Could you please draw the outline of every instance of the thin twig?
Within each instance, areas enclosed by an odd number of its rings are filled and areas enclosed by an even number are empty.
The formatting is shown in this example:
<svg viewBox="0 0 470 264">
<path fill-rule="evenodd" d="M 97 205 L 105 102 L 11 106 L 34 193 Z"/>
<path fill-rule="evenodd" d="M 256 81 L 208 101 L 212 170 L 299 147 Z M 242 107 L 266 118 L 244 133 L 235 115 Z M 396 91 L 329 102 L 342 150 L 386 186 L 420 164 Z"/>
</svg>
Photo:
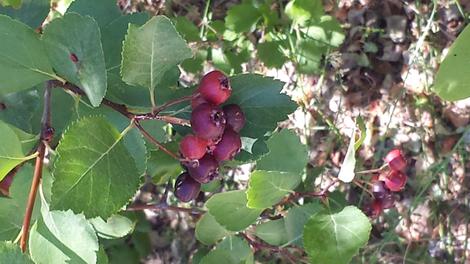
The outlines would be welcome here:
<svg viewBox="0 0 470 264">
<path fill-rule="evenodd" d="M 143 205 L 134 205 L 130 206 L 125 210 L 130 211 L 140 211 L 147 210 L 160 211 L 167 210 L 181 212 L 185 212 L 194 215 L 201 215 L 205 213 L 205 211 L 201 209 L 197 208 L 188 208 L 173 206 L 162 204 L 147 204 Z"/>
<path fill-rule="evenodd" d="M 38 153 L 36 160 L 31 188 L 29 194 L 25 214 L 23 221 L 22 230 L 20 241 L 20 247 L 23 252 L 25 252 L 28 239 L 32 213 L 33 211 L 38 188 L 42 175 L 43 164 L 45 155 L 46 146 L 44 141 L 49 141 L 52 139 L 51 130 L 51 90 L 54 84 L 52 81 L 47 82 L 44 94 L 44 104 L 43 113 L 41 121 L 41 132 L 37 151 Z"/>
<path fill-rule="evenodd" d="M 294 264 L 298 262 L 295 256 L 286 248 L 285 248 L 274 246 L 260 242 L 257 241 L 249 236 L 245 233 L 241 232 L 240 235 L 246 239 L 247 241 L 253 248 L 256 251 L 264 249 L 268 250 L 272 252 L 276 252 L 286 257 L 286 258 L 289 262 Z M 304 252 L 301 249 L 302 253 Z M 293 248 L 296 249 L 298 248 Z"/>
<path fill-rule="evenodd" d="M 142 135 L 149 140 L 149 141 L 167 154 L 175 159 L 180 160 L 178 156 L 176 154 L 169 150 L 162 144 L 158 141 L 143 128 L 140 123 L 136 120 L 135 119 L 135 124 L 136 128 L 138 128 Z"/>
<path fill-rule="evenodd" d="M 199 93 L 195 93 L 195 94 L 188 96 L 183 97 L 170 101 L 167 102 L 162 105 L 155 108 L 155 114 L 157 114 L 166 109 L 174 105 L 184 102 L 189 101 L 193 99 L 198 96 L 199 96 Z"/>
</svg>

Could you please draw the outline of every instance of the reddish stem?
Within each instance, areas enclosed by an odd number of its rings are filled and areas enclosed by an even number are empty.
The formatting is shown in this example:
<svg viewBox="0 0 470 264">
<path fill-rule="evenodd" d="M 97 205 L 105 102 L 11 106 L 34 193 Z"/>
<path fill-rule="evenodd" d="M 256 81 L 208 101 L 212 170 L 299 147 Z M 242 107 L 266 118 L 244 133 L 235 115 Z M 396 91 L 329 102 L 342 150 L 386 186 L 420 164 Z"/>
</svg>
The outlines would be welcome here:
<svg viewBox="0 0 470 264">
<path fill-rule="evenodd" d="M 144 137 L 146 138 L 152 143 L 167 154 L 177 160 L 179 160 L 179 157 L 174 153 L 169 150 L 162 144 L 158 141 L 143 128 L 140 123 L 136 120 L 135 121 L 135 125 L 139 130 Z"/>
<path fill-rule="evenodd" d="M 149 210 L 158 211 L 167 210 L 180 212 L 184 212 L 195 215 L 201 215 L 205 213 L 205 211 L 201 209 L 197 208 L 188 208 L 173 206 L 162 204 L 147 204 L 145 205 L 133 205 L 127 208 L 127 211 L 136 211 Z"/>
</svg>

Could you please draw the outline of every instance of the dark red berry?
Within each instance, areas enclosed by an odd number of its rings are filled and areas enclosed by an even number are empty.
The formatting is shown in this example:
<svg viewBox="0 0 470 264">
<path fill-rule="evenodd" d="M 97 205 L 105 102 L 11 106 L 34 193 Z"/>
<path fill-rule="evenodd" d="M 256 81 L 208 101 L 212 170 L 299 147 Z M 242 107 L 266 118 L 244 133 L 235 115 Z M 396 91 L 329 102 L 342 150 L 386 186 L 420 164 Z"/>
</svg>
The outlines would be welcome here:
<svg viewBox="0 0 470 264">
<path fill-rule="evenodd" d="M 214 179 L 214 178 L 218 176 L 218 164 L 214 157 L 209 154 L 206 154 L 203 158 L 199 160 L 199 162 L 198 166 L 188 166 L 188 171 L 190 176 L 195 180 L 200 183 L 207 183 Z"/>
<path fill-rule="evenodd" d="M 209 103 L 200 95 L 196 97 L 191 100 L 191 105 L 192 109 L 194 109 L 198 106 L 205 103 Z"/>
<path fill-rule="evenodd" d="M 385 184 L 383 181 L 378 181 L 374 183 L 373 182 L 372 188 L 372 192 L 374 196 L 375 199 L 380 199 L 384 198 L 389 191 L 389 190 L 386 189 Z"/>
<path fill-rule="evenodd" d="M 232 128 L 228 127 L 225 130 L 221 140 L 216 146 L 213 151 L 213 155 L 216 160 L 220 162 L 230 160 L 234 158 L 236 154 L 238 154 L 241 148 L 241 140 L 239 134 L 235 132 Z"/>
<path fill-rule="evenodd" d="M 192 160 L 198 159 L 202 158 L 205 154 L 207 149 L 208 141 L 206 140 L 193 135 L 186 135 L 181 141 L 179 150 L 183 157 Z"/>
<path fill-rule="evenodd" d="M 407 165 L 406 161 L 401 152 L 399 149 L 393 149 L 387 154 L 384 160 L 387 163 L 391 170 L 398 171 L 403 171 L 405 170 Z"/>
<path fill-rule="evenodd" d="M 72 62 L 76 63 L 78 62 L 78 58 L 76 54 L 74 53 L 70 53 L 69 57 Z"/>
<path fill-rule="evenodd" d="M 407 176 L 403 173 L 400 171 L 392 171 L 385 177 L 384 181 L 386 186 L 390 191 L 395 192 L 402 190 L 405 185 L 407 180 Z"/>
<path fill-rule="evenodd" d="M 196 198 L 198 195 L 200 191 L 201 184 L 190 177 L 188 173 L 184 172 L 184 173 L 180 174 L 177 179 L 174 188 L 174 193 L 177 198 L 181 201 L 184 202 L 188 202 Z"/>
<path fill-rule="evenodd" d="M 218 105 L 226 101 L 230 97 L 231 93 L 231 88 L 230 83 L 228 78 L 225 74 L 220 71 L 215 70 L 208 73 L 201 79 L 198 90 L 203 98 L 210 103 L 215 104 L 213 105 Z"/>
<path fill-rule="evenodd" d="M 244 126 L 245 124 L 245 116 L 241 109 L 238 105 L 234 104 L 230 104 L 223 107 L 223 109 L 225 116 L 226 120 L 226 124 L 231 126 L 235 132 L 239 133 Z"/>
<path fill-rule="evenodd" d="M 218 107 L 207 104 L 202 104 L 192 111 L 190 122 L 193 130 L 196 135 L 204 139 L 211 140 L 215 139 L 220 138 L 223 133 L 225 126 L 226 121 L 224 115 L 223 111 Z"/>
<path fill-rule="evenodd" d="M 375 218 L 376 217 L 377 217 L 382 213 L 383 209 L 383 205 L 381 200 L 377 199 L 376 199 L 372 202 L 371 207 L 371 216 Z"/>
</svg>

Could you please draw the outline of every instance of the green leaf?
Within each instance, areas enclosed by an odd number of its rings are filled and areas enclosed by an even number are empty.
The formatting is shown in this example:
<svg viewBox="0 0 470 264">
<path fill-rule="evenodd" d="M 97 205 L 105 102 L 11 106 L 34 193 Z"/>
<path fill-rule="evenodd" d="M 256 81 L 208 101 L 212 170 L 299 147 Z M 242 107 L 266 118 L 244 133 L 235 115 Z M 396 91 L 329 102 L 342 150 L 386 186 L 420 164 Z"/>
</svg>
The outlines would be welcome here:
<svg viewBox="0 0 470 264">
<path fill-rule="evenodd" d="M 134 230 L 135 223 L 129 219 L 120 215 L 116 214 L 113 215 L 105 221 L 99 217 L 89 220 L 93 226 L 98 236 L 105 239 L 114 239 L 126 236 Z"/>
<path fill-rule="evenodd" d="M 222 241 L 217 245 L 216 250 L 225 250 L 229 252 L 231 254 L 232 258 L 237 260 L 237 263 L 240 263 L 246 261 L 250 256 L 253 252 L 251 250 L 249 245 L 246 240 L 241 238 L 237 236 L 231 235 L 233 236 L 228 236 Z"/>
<path fill-rule="evenodd" d="M 39 135 L 35 135 L 27 133 L 24 131 L 14 126 L 10 125 L 9 126 L 16 135 L 22 146 L 22 152 L 25 153 L 29 153 L 36 145 L 39 139 Z M 0 124 L 2 123 L 0 120 Z"/>
<path fill-rule="evenodd" d="M 221 249 L 215 249 L 208 253 L 200 262 L 200 264 L 218 264 L 222 263 L 227 264 L 239 264 L 236 260 L 230 253 L 229 251 Z"/>
<path fill-rule="evenodd" d="M 22 0 L 21 7 L 19 8 L 14 8 L 8 7 L 6 8 L 0 7 L 0 14 L 4 14 L 9 16 L 24 23 L 33 28 L 39 28 L 43 22 L 46 18 L 49 12 L 50 8 L 50 0 Z M 20 1 L 18 0 L 12 0 L 15 1 Z"/>
<path fill-rule="evenodd" d="M 74 0 L 71 4 L 67 10 L 67 13 L 73 12 L 78 13 L 82 15 L 87 15 L 93 17 L 99 25 L 101 27 L 111 24 L 122 16 L 122 13 L 114 0 L 102 0 L 98 1 L 90 0 Z"/>
<path fill-rule="evenodd" d="M 295 174 L 299 174 L 302 173 L 308 161 L 308 155 L 307 146 L 301 143 L 299 137 L 291 130 L 285 129 L 275 134 L 266 142 L 269 150 L 269 153 L 261 158 L 257 163 L 257 169 L 261 170 L 278 171 L 291 172 Z"/>
<path fill-rule="evenodd" d="M 254 30 L 254 27 L 259 19 L 261 18 L 261 14 L 253 5 L 249 4 L 242 4 L 236 5 L 230 7 L 225 18 L 225 23 L 226 27 L 238 33 L 246 32 L 250 32 Z"/>
<path fill-rule="evenodd" d="M 20 140 L 14 130 L 7 124 L 1 121 L 0 122 L 0 176 L 0 181 L 14 168 L 21 163 L 27 159 L 23 153 L 22 144 Z"/>
<path fill-rule="evenodd" d="M 304 226 L 311 217 L 311 216 L 317 214 L 324 208 L 317 202 L 314 203 L 310 203 L 290 208 L 286 216 L 284 221 L 286 233 L 286 237 L 288 241 L 287 244 L 295 244 L 302 247 L 302 239 L 304 230 Z"/>
<path fill-rule="evenodd" d="M 29 257 L 21 252 L 20 248 L 15 244 L 10 242 L 0 242 L 0 263 L 11 264 L 33 264 L 33 263 Z"/>
<path fill-rule="evenodd" d="M 338 175 L 338 179 L 344 182 L 348 183 L 352 181 L 354 179 L 355 175 L 355 169 L 356 163 L 355 150 L 356 152 L 355 145 L 355 141 L 356 129 L 354 128 L 351 136 L 349 145 L 343 162 L 340 171 Z"/>
<path fill-rule="evenodd" d="M 317 18 L 324 14 L 322 2 L 319 0 L 293 0 L 288 3 L 285 8 L 286 15 L 296 23 L 303 24 L 309 20 Z"/>
<path fill-rule="evenodd" d="M 356 119 L 356 122 L 360 131 L 360 138 L 356 141 L 354 145 L 354 149 L 357 151 L 363 143 L 366 137 L 366 126 L 362 117 L 360 116 L 359 115 Z"/>
<path fill-rule="evenodd" d="M 292 113 L 298 106 L 286 95 L 281 93 L 284 83 L 278 80 L 254 74 L 244 74 L 235 76 L 231 78 L 232 94 L 228 102 L 237 104 L 243 109 L 246 119 L 245 127 L 241 130 L 241 135 L 245 137 L 258 138 L 263 136 L 268 132 L 272 131 L 277 127 L 277 123 L 286 119 L 288 114 Z"/>
<path fill-rule="evenodd" d="M 97 253 L 97 264 L 108 264 L 109 262 L 108 257 L 104 248 L 105 247 L 100 246 L 99 251 Z"/>
<path fill-rule="evenodd" d="M 211 245 L 229 234 L 227 230 L 220 225 L 210 213 L 205 213 L 200 219 L 196 225 L 195 232 L 196 239 L 202 243 L 206 245 Z"/>
<path fill-rule="evenodd" d="M 305 225 L 303 238 L 305 249 L 310 258 L 313 263 L 336 264 L 348 263 L 361 247 L 365 246 L 368 240 L 371 229 L 371 225 L 367 217 L 357 208 L 353 206 L 349 206 L 344 208 L 341 212 L 334 214 L 327 214 L 323 213 L 315 215 Z"/>
<path fill-rule="evenodd" d="M 255 232 L 256 236 L 263 240 L 267 243 L 272 245 L 279 246 L 283 245 L 288 242 L 287 232 L 286 231 L 285 222 L 283 218 L 274 220 L 262 223 L 256 226 L 256 230 Z"/>
<path fill-rule="evenodd" d="M 99 250 L 98 239 L 93 228 L 83 215 L 76 215 L 71 211 L 49 211 L 49 207 L 42 196 L 41 213 L 42 217 L 35 223 L 31 229 L 29 243 L 29 249 L 31 256 L 35 263 L 39 264 L 60 263 L 96 263 L 97 259 L 97 251 Z"/>
<path fill-rule="evenodd" d="M 298 186 L 301 181 L 301 176 L 302 175 L 290 172 L 268 171 L 256 170 L 250 175 L 249 186 L 247 192 L 247 197 L 248 201 L 247 206 L 251 208 L 263 209 L 268 208 L 277 203 L 286 195 L 294 190 Z"/>
<path fill-rule="evenodd" d="M 470 26 L 467 25 L 465 29 L 460 34 L 451 46 L 446 56 L 442 62 L 436 75 L 436 80 L 433 89 L 437 94 L 440 97 L 445 100 L 454 101 L 464 99 L 470 97 L 470 89 L 467 87 L 470 82 L 470 70 L 469 66 L 470 56 L 470 51 L 468 48 L 470 44 Z"/>
<path fill-rule="evenodd" d="M 3 5 L 5 7 L 11 6 L 13 8 L 18 9 L 20 6 L 21 8 L 22 0 L 0 0 L 0 5 Z"/>
<path fill-rule="evenodd" d="M 257 47 L 258 56 L 261 61 L 263 62 L 266 67 L 280 69 L 284 64 L 287 60 L 286 56 L 281 52 L 280 47 L 280 43 L 278 42 L 265 42 L 263 43 L 259 43 Z"/>
<path fill-rule="evenodd" d="M 0 240 L 14 240 L 18 234 L 20 232 L 26 208 L 27 200 L 31 185 L 33 172 L 33 167 L 26 163 L 16 174 L 10 187 L 10 198 L 0 198 Z M 36 201 L 32 217 L 32 221 L 34 221 L 38 214 L 39 201 Z"/>
<path fill-rule="evenodd" d="M 180 163 L 172 157 L 160 150 L 152 150 L 149 154 L 147 173 L 151 178 L 152 176 L 154 184 L 164 184 L 172 177 L 176 177 L 182 172 L 182 168 Z M 170 150 L 175 153 L 178 149 L 178 145 L 175 141 L 164 145 Z"/>
<path fill-rule="evenodd" d="M 54 79 L 55 76 L 42 43 L 40 41 L 37 33 L 27 26 L 4 15 L 0 15 L 0 38 L 2 41 L 2 47 L 0 50 L 0 95 L 23 90 L 29 89 L 38 84 L 47 80 Z"/>
<path fill-rule="evenodd" d="M 54 175 L 55 179 L 52 189 L 52 208 L 63 210 L 71 209 L 77 213 L 83 212 L 87 218 L 91 218 L 99 216 L 106 219 L 115 213 L 127 203 L 137 190 L 139 183 L 139 173 L 134 161 L 122 140 L 126 132 L 120 133 L 102 117 L 89 117 L 81 120 L 72 125 L 64 134 L 57 149 L 58 158 L 55 163 Z"/>
<path fill-rule="evenodd" d="M 247 200 L 245 191 L 241 190 L 231 191 L 222 193 L 218 193 L 212 196 L 206 203 L 206 207 L 208 208 L 209 212 L 216 220 L 220 225 L 231 231 L 240 231 L 244 229 L 255 222 L 263 210 L 264 209 L 251 209 L 246 206 Z"/>
<path fill-rule="evenodd" d="M 189 42 L 193 42 L 200 41 L 199 30 L 197 26 L 185 16 L 179 16 L 175 18 L 175 27 L 179 33 L 183 36 L 185 40 Z"/>
<path fill-rule="evenodd" d="M 55 19 L 50 23 L 46 27 L 43 34 L 43 39 L 46 44 L 46 50 L 56 72 L 70 82 L 75 84 L 83 89 L 93 106 L 99 106 L 106 93 L 107 82 L 104 55 L 100 39 L 100 31 L 98 25 L 94 19 L 90 17 L 84 17 L 78 14 L 70 13 L 60 18 Z M 74 62 L 70 57 L 75 55 L 78 61 Z"/>
<path fill-rule="evenodd" d="M 0 102 L 4 104 L 5 108 L 0 111 L 0 119 L 21 129 L 27 132 L 31 133 L 40 132 L 33 130 L 33 120 L 34 113 L 40 112 L 42 111 L 38 111 L 39 102 L 40 97 L 37 90 L 29 90 L 27 91 L 22 91 L 8 94 L 4 95 L 0 95 Z"/>
<path fill-rule="evenodd" d="M 345 36 L 340 24 L 334 17 L 330 16 L 322 16 L 319 20 L 309 24 L 309 27 L 304 29 L 304 33 L 312 39 L 317 41 L 320 45 L 325 46 L 338 47 L 344 42 Z"/>
<path fill-rule="evenodd" d="M 169 19 L 164 16 L 156 16 L 140 27 L 130 24 L 123 46 L 121 72 L 124 81 L 131 85 L 140 85 L 149 88 L 152 92 L 158 83 L 162 80 L 164 73 L 184 60 L 192 56 L 191 51 L 174 27 Z"/>
</svg>

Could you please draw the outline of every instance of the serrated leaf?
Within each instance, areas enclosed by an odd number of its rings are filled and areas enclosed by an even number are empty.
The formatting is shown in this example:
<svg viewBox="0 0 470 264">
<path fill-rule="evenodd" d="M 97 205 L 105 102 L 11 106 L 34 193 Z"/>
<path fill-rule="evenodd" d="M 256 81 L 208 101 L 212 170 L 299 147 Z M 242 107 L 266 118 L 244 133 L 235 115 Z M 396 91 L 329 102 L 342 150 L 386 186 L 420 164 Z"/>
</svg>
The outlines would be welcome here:
<svg viewBox="0 0 470 264">
<path fill-rule="evenodd" d="M 272 68 L 276 68 L 278 69 L 282 67 L 287 60 L 286 56 L 281 52 L 280 47 L 280 43 L 278 42 L 265 42 L 263 43 L 259 43 L 257 47 L 258 56 L 261 61 L 263 62 L 266 67 Z"/>
<path fill-rule="evenodd" d="M 160 82 L 165 72 L 186 59 L 192 56 L 191 51 L 174 27 L 169 19 L 164 16 L 156 16 L 140 27 L 130 24 L 123 46 L 121 72 L 124 81 L 131 85 L 140 85 L 149 88 L 152 92 L 155 88 L 156 84 Z"/>
<path fill-rule="evenodd" d="M 20 8 L 9 7 L 3 8 L 5 7 L 0 7 L 0 14 L 4 14 L 9 16 L 24 23 L 33 28 L 36 28 L 40 26 L 46 18 L 49 12 L 50 8 L 50 0 L 22 0 Z M 19 0 L 12 0 L 17 1 Z"/>
<path fill-rule="evenodd" d="M 296 23 L 302 24 L 308 21 L 308 20 L 317 18 L 324 14 L 322 2 L 319 0 L 293 0 L 286 5 L 285 10 L 286 15 Z"/>
<path fill-rule="evenodd" d="M 115 213 L 127 203 L 137 190 L 140 176 L 134 160 L 128 152 L 122 139 L 124 135 L 120 133 L 102 117 L 89 117 L 81 120 L 71 126 L 64 134 L 57 148 L 58 159 L 55 163 L 54 175 L 55 179 L 52 189 L 52 208 L 63 210 L 71 209 L 77 213 L 83 212 L 87 218 L 91 218 L 99 216 L 106 219 Z"/>
<path fill-rule="evenodd" d="M 211 245 L 229 234 L 227 230 L 220 225 L 210 213 L 205 213 L 196 224 L 195 233 L 196 239 L 202 243 L 206 245 Z"/>
<path fill-rule="evenodd" d="M 180 34 L 184 37 L 186 41 L 191 42 L 200 41 L 199 30 L 196 25 L 185 16 L 177 16 L 175 19 L 175 27 Z"/>
<path fill-rule="evenodd" d="M 345 36 L 340 24 L 334 17 L 330 16 L 323 16 L 317 20 L 313 22 L 309 23 L 309 27 L 303 29 L 304 33 L 312 39 L 318 42 L 318 44 L 323 46 L 338 47 L 344 42 Z"/>
<path fill-rule="evenodd" d="M 249 186 L 247 192 L 247 200 L 248 198 L 247 207 L 252 208 L 263 209 L 268 208 L 277 203 L 286 195 L 295 189 L 301 181 L 301 176 L 302 175 L 290 172 L 268 171 L 256 170 L 250 175 Z"/>
<path fill-rule="evenodd" d="M 231 77 L 232 94 L 228 102 L 238 104 L 242 109 L 246 118 L 246 122 L 245 127 L 241 130 L 241 135 L 245 137 L 258 138 L 263 136 L 268 132 L 272 131 L 277 127 L 277 123 L 286 119 L 288 114 L 292 113 L 298 106 L 286 95 L 281 93 L 284 83 L 278 80 L 254 74 L 243 74 Z"/>
<path fill-rule="evenodd" d="M 0 58 L 0 94 L 2 95 L 13 92 L 29 89 L 38 84 L 47 80 L 54 79 L 55 75 L 53 71 L 49 60 L 45 53 L 45 49 L 39 39 L 39 35 L 30 28 L 24 24 L 4 15 L 0 15 L 0 37 L 1 41 Z"/>
<path fill-rule="evenodd" d="M 48 205 L 43 197 L 41 197 L 41 213 L 42 217 L 34 224 L 30 231 L 29 250 L 32 258 L 36 264 L 63 263 L 96 263 L 97 259 L 97 251 L 99 250 L 98 239 L 93 228 L 83 215 L 75 215 L 71 210 L 65 211 L 50 211 Z"/>
<path fill-rule="evenodd" d="M 21 252 L 20 248 L 15 244 L 11 242 L 0 242 L 0 263 L 11 264 L 33 264 L 33 263 L 29 257 Z"/>
<path fill-rule="evenodd" d="M 311 217 L 312 216 L 320 212 L 324 208 L 317 202 L 315 203 L 310 203 L 290 208 L 284 220 L 285 228 L 287 236 L 286 237 L 288 241 L 285 243 L 290 244 L 294 244 L 302 247 L 302 241 L 304 226 Z"/>
<path fill-rule="evenodd" d="M 251 209 L 246 206 L 247 200 L 245 191 L 241 190 L 236 191 L 231 191 L 222 193 L 218 193 L 212 196 L 206 203 L 206 207 L 208 208 L 209 212 L 216 220 L 220 225 L 231 231 L 239 231 L 243 230 L 250 225 L 253 224 L 264 209 Z"/>
<path fill-rule="evenodd" d="M 288 239 L 284 219 L 282 218 L 281 219 L 273 220 L 256 225 L 255 235 L 267 243 L 276 246 L 280 246 L 288 242 Z"/>
<path fill-rule="evenodd" d="M 82 88 L 93 106 L 99 106 L 106 92 L 107 80 L 103 49 L 100 40 L 100 31 L 97 23 L 93 18 L 73 13 L 69 13 L 60 18 L 55 19 L 46 26 L 43 34 L 43 38 L 48 55 L 56 72 L 68 81 Z M 75 56 L 76 61 L 72 60 L 71 56 Z"/>
<path fill-rule="evenodd" d="M 451 46 L 446 56 L 442 62 L 436 75 L 435 83 L 433 89 L 437 94 L 440 97 L 445 100 L 454 101 L 464 99 L 470 97 L 470 89 L 467 87 L 470 82 L 470 71 L 468 66 L 470 58 L 470 51 L 468 48 L 470 44 L 470 26 L 467 25 Z"/>
<path fill-rule="evenodd" d="M 299 174 L 302 173 L 308 161 L 308 155 L 307 146 L 301 143 L 299 137 L 291 130 L 284 129 L 284 130 L 274 134 L 266 143 L 270 152 L 262 157 L 257 163 L 257 169 L 262 170 L 276 171 L 291 172 L 295 174 Z"/>
<path fill-rule="evenodd" d="M 305 249 L 312 262 L 316 263 L 333 264 L 339 264 L 348 263 L 351 259 L 358 251 L 362 247 L 368 242 L 371 229 L 371 225 L 367 217 L 357 208 L 353 206 L 347 206 L 341 212 L 334 214 L 330 214 L 322 213 L 314 215 L 306 224 L 304 230 L 304 235 L 303 240 Z"/>
<path fill-rule="evenodd" d="M 241 4 L 230 7 L 225 18 L 225 23 L 226 27 L 238 33 L 247 32 L 251 32 L 259 19 L 262 17 L 260 12 L 251 4 Z"/>
<path fill-rule="evenodd" d="M 129 219 L 120 215 L 117 214 L 113 215 L 105 221 L 101 217 L 94 218 L 89 220 L 96 232 L 99 237 L 106 239 L 114 239 L 123 237 L 127 235 L 132 232 L 135 226 L 135 223 Z"/>
<path fill-rule="evenodd" d="M 229 251 L 221 249 L 216 249 L 211 251 L 207 254 L 207 255 L 203 257 L 199 263 L 202 264 L 218 264 L 222 263 L 227 264 L 240 264 L 235 260 L 237 259 L 233 258 Z"/>
<path fill-rule="evenodd" d="M 250 247 L 246 240 L 241 238 L 237 236 L 231 235 L 233 236 L 228 236 L 224 238 L 224 240 L 219 243 L 216 248 L 216 250 L 224 250 L 228 251 L 231 255 L 233 259 L 234 259 L 239 263 L 245 263 L 245 262 L 250 256 L 253 252 L 252 252 Z"/>
<path fill-rule="evenodd" d="M 27 159 L 24 154 L 21 142 L 14 130 L 7 124 L 1 121 L 0 122 L 0 176 L 0 181 L 14 168 L 21 163 Z"/>
<path fill-rule="evenodd" d="M 180 163 L 172 157 L 160 150 L 153 150 L 149 152 L 149 155 L 147 173 L 152 179 L 155 184 L 165 184 L 172 177 L 176 177 L 182 172 L 182 168 Z M 175 151 L 173 152 L 176 153 L 178 149 L 178 144 L 172 142 L 164 145 L 171 151 Z"/>
</svg>

